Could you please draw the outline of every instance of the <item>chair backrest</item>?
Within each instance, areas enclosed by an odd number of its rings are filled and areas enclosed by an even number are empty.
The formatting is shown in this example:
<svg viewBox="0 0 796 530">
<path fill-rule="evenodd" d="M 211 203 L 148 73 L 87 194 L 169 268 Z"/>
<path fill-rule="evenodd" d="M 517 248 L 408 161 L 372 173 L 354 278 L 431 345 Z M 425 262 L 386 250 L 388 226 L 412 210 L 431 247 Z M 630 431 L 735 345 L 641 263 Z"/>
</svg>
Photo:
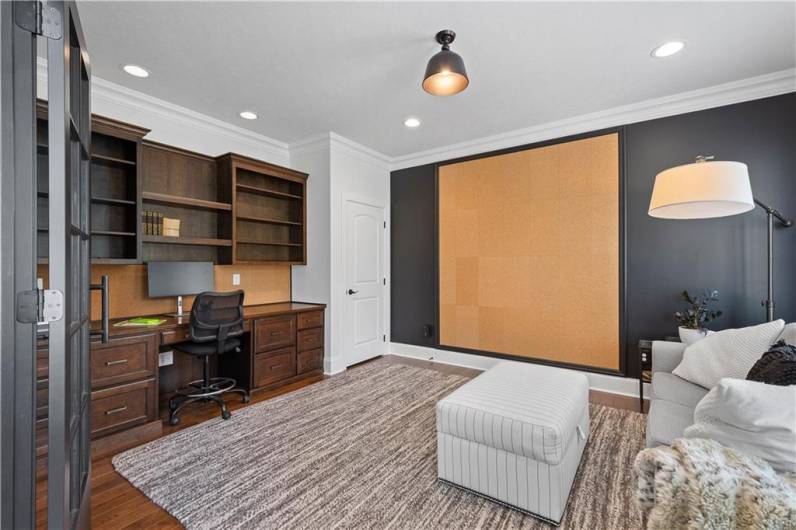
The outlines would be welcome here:
<svg viewBox="0 0 796 530">
<path fill-rule="evenodd" d="M 200 343 L 218 341 L 218 352 L 222 354 L 225 350 L 225 341 L 230 338 L 241 336 L 243 332 L 243 304 L 244 294 L 242 290 L 230 292 L 205 292 L 198 294 L 194 300 L 190 316 L 189 337 L 191 341 Z"/>
</svg>

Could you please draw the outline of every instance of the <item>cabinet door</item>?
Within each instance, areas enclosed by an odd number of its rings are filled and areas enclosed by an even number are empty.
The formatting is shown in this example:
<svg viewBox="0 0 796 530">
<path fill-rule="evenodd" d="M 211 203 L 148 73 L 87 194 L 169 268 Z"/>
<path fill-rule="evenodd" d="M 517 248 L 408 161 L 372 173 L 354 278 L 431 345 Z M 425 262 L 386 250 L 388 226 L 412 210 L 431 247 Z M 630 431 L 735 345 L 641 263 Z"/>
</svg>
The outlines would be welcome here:
<svg viewBox="0 0 796 530">
<path fill-rule="evenodd" d="M 300 330 L 318 327 L 322 327 L 324 323 L 324 315 L 323 311 L 310 311 L 297 314 L 298 328 Z"/>
<path fill-rule="evenodd" d="M 291 346 L 283 349 L 266 353 L 256 354 L 254 360 L 254 387 L 260 387 L 283 380 L 296 375 L 296 357 L 295 348 Z"/>
<path fill-rule="evenodd" d="M 92 343 L 91 348 L 91 383 L 92 389 L 96 389 L 127 382 L 155 377 L 158 366 L 158 347 L 157 334 L 146 335 L 112 340 L 108 344 Z"/>
<path fill-rule="evenodd" d="M 296 319 L 294 315 L 285 315 L 283 316 L 270 317 L 256 320 L 254 324 L 254 342 L 255 352 L 262 352 L 291 346 L 295 344 Z"/>
<path fill-rule="evenodd" d="M 157 389 L 154 379 L 109 388 L 93 392 L 91 398 L 91 430 L 92 438 L 96 438 L 133 427 L 157 419 Z"/>
</svg>

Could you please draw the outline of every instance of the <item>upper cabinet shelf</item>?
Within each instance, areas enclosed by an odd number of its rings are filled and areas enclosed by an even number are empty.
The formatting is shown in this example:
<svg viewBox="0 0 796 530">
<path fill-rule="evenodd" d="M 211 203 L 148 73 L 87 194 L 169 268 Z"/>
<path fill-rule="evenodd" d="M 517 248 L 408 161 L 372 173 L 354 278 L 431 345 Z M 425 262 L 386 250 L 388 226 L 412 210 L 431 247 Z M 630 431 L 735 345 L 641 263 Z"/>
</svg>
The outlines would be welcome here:
<svg viewBox="0 0 796 530">
<path fill-rule="evenodd" d="M 296 264 L 306 264 L 306 174 L 282 167 L 233 154 L 227 154 L 217 159 L 220 174 L 228 175 L 234 185 L 233 212 L 233 262 L 238 263 L 269 262 Z"/>
<path fill-rule="evenodd" d="M 153 192 L 144 191 L 141 198 L 146 201 L 195 208 L 227 211 L 232 211 L 232 204 L 180 196 Z"/>
<path fill-rule="evenodd" d="M 306 264 L 306 190 L 307 174 L 233 153 L 212 157 L 144 139 L 147 129 L 99 116 L 92 116 L 92 138 L 90 158 L 91 254 L 93 263 L 124 264 L 161 260 L 192 261 L 211 261 L 218 264 L 249 263 Z M 49 236 L 45 214 L 49 200 L 47 169 L 47 102 L 40 102 L 37 109 L 38 205 L 42 212 L 37 238 L 40 262 L 46 263 Z M 180 221 L 179 236 L 169 238 L 151 227 L 161 225 L 151 220 L 166 218 Z M 144 212 L 156 212 L 158 217 L 148 216 Z"/>
<path fill-rule="evenodd" d="M 276 198 L 294 200 L 303 200 L 303 196 L 286 193 L 251 185 L 237 184 L 236 189 L 240 191 L 268 196 Z"/>
<path fill-rule="evenodd" d="M 90 247 L 92 263 L 140 263 L 138 222 L 139 188 L 139 176 L 137 164 L 140 143 L 149 130 L 98 115 L 92 115 L 91 124 L 90 181 L 91 206 Z M 48 137 L 47 104 L 44 100 L 37 103 L 37 191 L 40 222 L 46 223 L 47 217 L 45 213 L 49 205 L 48 158 Z M 40 227 L 37 237 L 37 245 L 40 263 L 46 263 L 49 244 L 47 227 Z"/>
</svg>

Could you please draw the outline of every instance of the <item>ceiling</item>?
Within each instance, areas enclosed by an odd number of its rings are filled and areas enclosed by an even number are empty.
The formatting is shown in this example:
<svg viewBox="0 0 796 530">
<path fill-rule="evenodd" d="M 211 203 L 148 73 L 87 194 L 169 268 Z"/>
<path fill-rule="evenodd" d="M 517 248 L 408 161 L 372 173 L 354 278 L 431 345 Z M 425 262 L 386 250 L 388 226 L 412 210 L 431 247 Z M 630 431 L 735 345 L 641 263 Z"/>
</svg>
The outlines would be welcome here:
<svg viewBox="0 0 796 530">
<path fill-rule="evenodd" d="M 796 63 L 796 2 L 701 3 L 465 3 L 382 3 L 80 2 L 79 9 L 96 76 L 286 142 L 294 142 L 330 130 L 389 156 L 398 156 L 623 105 L 795 67 Z M 432 97 L 420 88 L 426 60 L 439 49 L 433 35 L 446 27 L 458 32 L 452 48 L 464 57 L 471 82 L 466 92 L 450 97 Z M 649 51 L 658 44 L 676 38 L 688 42 L 684 52 L 666 59 L 652 59 Z M 148 79 L 136 79 L 120 71 L 121 64 L 139 63 L 152 73 Z M 409 115 L 423 120 L 419 129 L 408 129 L 402 124 Z M 260 115 L 257 121 L 242 120 L 237 113 L 249 109 Z"/>
</svg>

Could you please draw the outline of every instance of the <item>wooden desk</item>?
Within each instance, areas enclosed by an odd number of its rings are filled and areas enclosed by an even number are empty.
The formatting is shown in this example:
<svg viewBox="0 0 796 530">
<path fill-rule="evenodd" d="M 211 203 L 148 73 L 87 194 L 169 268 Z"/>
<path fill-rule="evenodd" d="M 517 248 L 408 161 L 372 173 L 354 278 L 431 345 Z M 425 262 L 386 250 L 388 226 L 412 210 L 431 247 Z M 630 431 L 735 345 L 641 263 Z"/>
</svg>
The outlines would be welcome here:
<svg viewBox="0 0 796 530">
<path fill-rule="evenodd" d="M 106 345 L 95 339 L 91 345 L 91 378 L 92 450 L 95 455 L 108 454 L 123 446 L 133 445 L 158 437 L 162 431 L 159 409 L 177 388 L 202 377 L 201 363 L 191 356 L 174 351 L 174 364 L 158 368 L 159 352 L 188 339 L 189 315 L 181 318 L 153 314 L 166 320 L 161 325 L 142 327 L 119 327 L 113 325 L 125 319 L 110 320 L 109 341 Z M 322 372 L 324 353 L 324 305 L 292 302 L 244 306 L 244 336 L 242 352 L 218 355 L 212 367 L 213 374 L 235 378 L 241 386 L 251 391 L 274 388 Z M 46 338 L 39 341 L 37 373 L 37 451 L 41 469 L 46 470 L 47 431 L 48 352 Z M 101 330 L 101 322 L 92 322 L 91 330 Z"/>
</svg>

